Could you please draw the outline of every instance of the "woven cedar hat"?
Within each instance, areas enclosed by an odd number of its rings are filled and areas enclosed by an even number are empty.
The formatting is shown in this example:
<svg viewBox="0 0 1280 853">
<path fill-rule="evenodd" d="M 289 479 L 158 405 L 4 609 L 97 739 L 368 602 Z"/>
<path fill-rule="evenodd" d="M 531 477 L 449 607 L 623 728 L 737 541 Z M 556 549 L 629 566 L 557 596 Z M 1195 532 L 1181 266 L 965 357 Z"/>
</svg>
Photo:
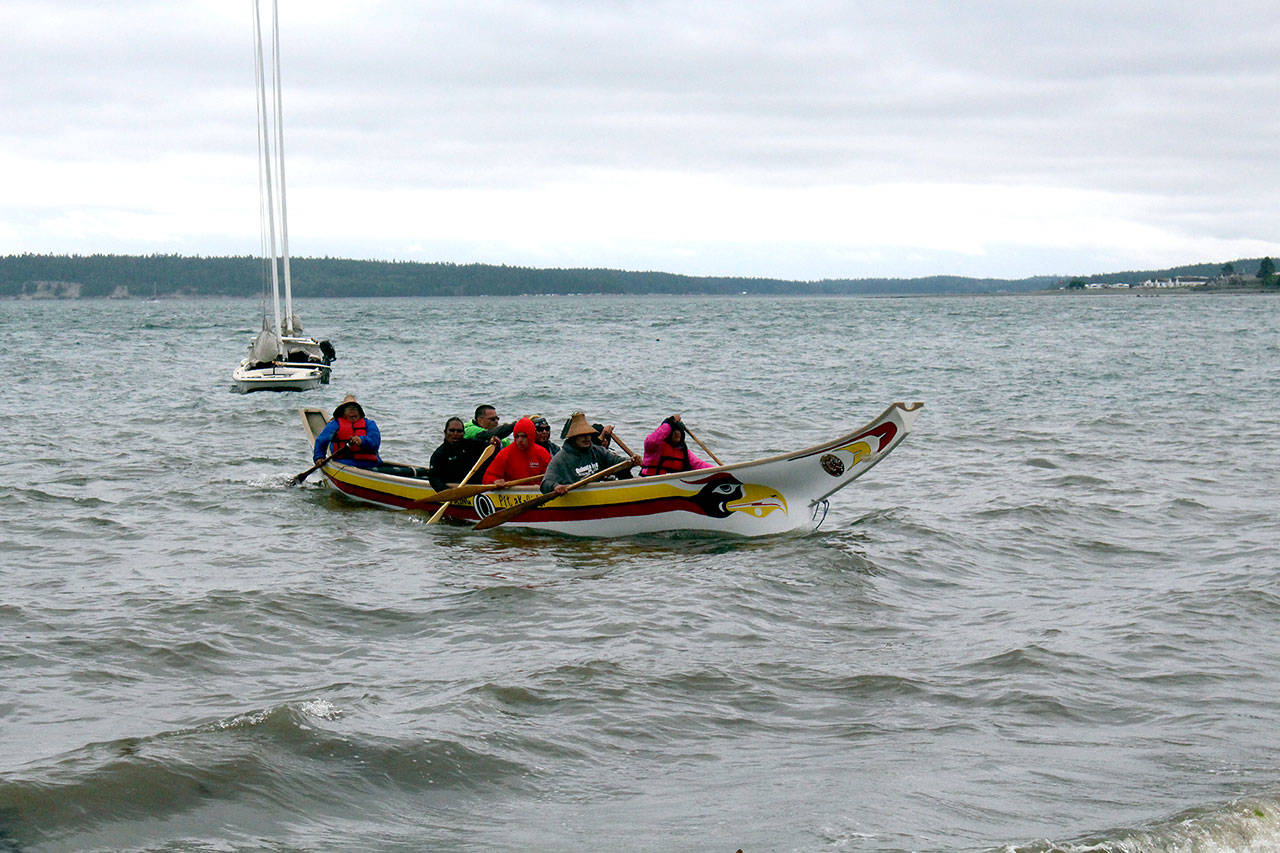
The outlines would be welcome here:
<svg viewBox="0 0 1280 853">
<path fill-rule="evenodd" d="M 354 395 L 348 394 L 338 405 L 335 409 L 333 414 L 333 418 L 337 418 L 345 406 L 350 405 L 354 405 L 358 411 L 360 419 L 366 418 L 362 407 L 357 401 Z"/>
<path fill-rule="evenodd" d="M 596 435 L 597 431 L 587 420 L 584 413 L 578 412 L 572 415 L 567 431 L 563 437 L 566 438 L 572 438 L 578 435 Z"/>
</svg>

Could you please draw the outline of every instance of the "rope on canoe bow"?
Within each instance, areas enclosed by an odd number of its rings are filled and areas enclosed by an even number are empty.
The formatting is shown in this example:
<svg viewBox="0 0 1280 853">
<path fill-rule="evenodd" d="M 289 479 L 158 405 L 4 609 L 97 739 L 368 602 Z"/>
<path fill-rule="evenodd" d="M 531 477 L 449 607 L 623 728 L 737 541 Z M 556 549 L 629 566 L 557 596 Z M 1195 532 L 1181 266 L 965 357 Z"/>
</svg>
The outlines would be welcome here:
<svg viewBox="0 0 1280 853">
<path fill-rule="evenodd" d="M 829 509 L 829 502 L 826 498 L 813 504 L 813 512 L 812 516 L 814 523 L 814 530 L 820 527 L 825 520 Z M 819 517 L 819 511 L 821 511 L 821 517 Z"/>
</svg>

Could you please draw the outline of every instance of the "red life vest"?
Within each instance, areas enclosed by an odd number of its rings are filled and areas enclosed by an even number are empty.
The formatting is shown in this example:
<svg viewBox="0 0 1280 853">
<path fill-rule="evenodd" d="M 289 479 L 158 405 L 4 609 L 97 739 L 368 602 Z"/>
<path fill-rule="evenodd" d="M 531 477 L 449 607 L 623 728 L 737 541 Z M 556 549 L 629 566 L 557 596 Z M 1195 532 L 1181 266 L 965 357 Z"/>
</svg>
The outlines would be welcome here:
<svg viewBox="0 0 1280 853">
<path fill-rule="evenodd" d="M 337 431 L 330 445 L 331 452 L 335 452 L 353 437 L 365 437 L 367 433 L 367 427 L 366 420 L 362 418 L 353 422 L 345 418 L 339 418 Z M 374 462 L 380 461 L 377 453 L 368 451 L 361 446 L 354 449 L 345 449 L 338 453 L 335 459 L 350 459 Z"/>
<path fill-rule="evenodd" d="M 688 452 L 686 447 L 676 447 L 664 440 L 661 444 L 660 454 L 656 464 L 647 465 L 642 468 L 641 476 L 655 476 L 660 474 L 690 470 L 692 466 L 688 458 Z"/>
</svg>

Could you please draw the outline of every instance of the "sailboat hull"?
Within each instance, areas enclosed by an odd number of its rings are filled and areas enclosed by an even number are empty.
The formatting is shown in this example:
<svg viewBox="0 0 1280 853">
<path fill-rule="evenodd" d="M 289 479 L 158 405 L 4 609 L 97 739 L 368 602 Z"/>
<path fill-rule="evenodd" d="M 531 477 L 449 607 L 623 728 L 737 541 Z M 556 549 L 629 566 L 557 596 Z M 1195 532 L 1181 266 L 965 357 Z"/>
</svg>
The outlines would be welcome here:
<svg viewBox="0 0 1280 853">
<path fill-rule="evenodd" d="M 320 386 L 324 380 L 327 368 L 293 366 L 285 364 L 254 368 L 249 359 L 245 359 L 233 372 L 233 390 L 240 393 L 248 393 L 256 391 L 306 391 Z"/>
</svg>

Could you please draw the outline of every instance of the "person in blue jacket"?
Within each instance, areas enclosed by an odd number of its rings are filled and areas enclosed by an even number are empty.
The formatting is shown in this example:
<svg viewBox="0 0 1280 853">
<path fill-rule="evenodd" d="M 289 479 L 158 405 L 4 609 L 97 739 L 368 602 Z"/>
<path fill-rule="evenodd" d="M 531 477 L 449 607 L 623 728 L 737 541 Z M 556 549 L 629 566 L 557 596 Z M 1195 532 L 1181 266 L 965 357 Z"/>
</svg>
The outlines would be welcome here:
<svg viewBox="0 0 1280 853">
<path fill-rule="evenodd" d="M 347 395 L 334 411 L 333 416 L 317 437 L 313 449 L 313 461 L 318 462 L 333 453 L 334 461 L 360 468 L 401 476 L 423 478 L 427 476 L 426 469 L 383 462 L 379 454 L 380 442 L 380 432 L 375 421 L 365 415 L 364 411 L 353 395 Z"/>
</svg>

